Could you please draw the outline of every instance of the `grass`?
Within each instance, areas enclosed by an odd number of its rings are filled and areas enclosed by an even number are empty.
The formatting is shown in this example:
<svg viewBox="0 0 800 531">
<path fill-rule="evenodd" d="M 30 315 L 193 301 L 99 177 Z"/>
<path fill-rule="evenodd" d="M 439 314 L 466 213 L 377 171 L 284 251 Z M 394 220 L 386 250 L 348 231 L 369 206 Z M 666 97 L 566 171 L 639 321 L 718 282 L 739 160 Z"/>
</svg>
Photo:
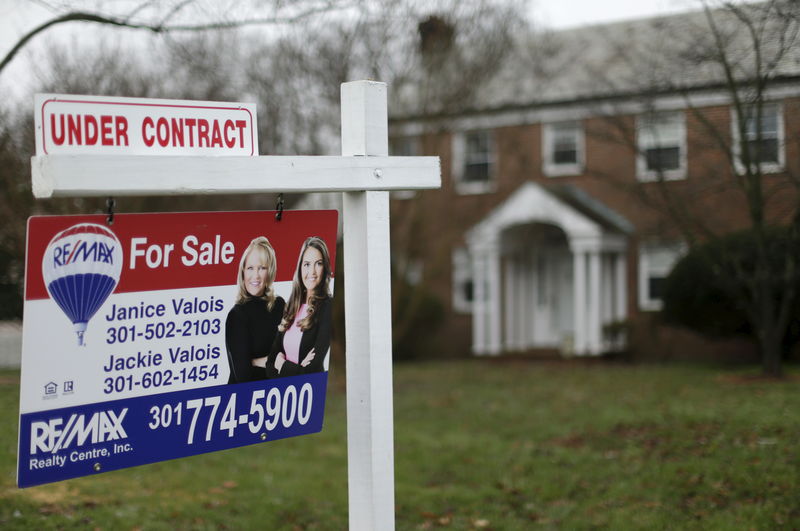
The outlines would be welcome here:
<svg viewBox="0 0 800 531">
<path fill-rule="evenodd" d="M 795 368 L 789 371 L 795 378 L 780 382 L 747 378 L 748 369 L 680 365 L 663 366 L 467 361 L 396 365 L 395 369 L 395 432 L 396 524 L 398 529 L 654 529 L 759 529 L 800 527 L 800 385 Z M 0 413 L 5 430 L 0 433 L 0 527 L 7 529 L 347 529 L 347 483 L 344 369 L 332 373 L 324 431 L 319 434 L 135 468 L 22 490 L 15 487 L 18 372 L 0 373 Z"/>
</svg>

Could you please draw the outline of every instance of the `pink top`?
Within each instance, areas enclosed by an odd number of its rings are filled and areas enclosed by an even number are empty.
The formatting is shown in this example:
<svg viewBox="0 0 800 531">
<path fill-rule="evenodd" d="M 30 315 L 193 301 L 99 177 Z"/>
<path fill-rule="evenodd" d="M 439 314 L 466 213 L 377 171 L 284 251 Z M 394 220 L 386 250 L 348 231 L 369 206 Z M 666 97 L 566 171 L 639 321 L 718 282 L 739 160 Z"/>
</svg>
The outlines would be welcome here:
<svg viewBox="0 0 800 531">
<path fill-rule="evenodd" d="M 299 327 L 298 323 L 307 316 L 307 304 L 303 303 L 301 306 L 292 324 L 286 332 L 285 332 L 283 340 L 284 351 L 287 360 L 297 364 L 300 362 L 299 357 L 299 352 L 300 344 L 303 332 Z"/>
</svg>

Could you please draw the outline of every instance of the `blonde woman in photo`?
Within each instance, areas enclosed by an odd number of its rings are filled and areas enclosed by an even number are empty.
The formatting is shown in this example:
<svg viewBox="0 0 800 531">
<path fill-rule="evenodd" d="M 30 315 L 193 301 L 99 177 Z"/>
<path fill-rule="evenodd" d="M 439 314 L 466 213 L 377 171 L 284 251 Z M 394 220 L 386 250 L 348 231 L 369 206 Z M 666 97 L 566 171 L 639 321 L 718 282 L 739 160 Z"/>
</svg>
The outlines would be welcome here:
<svg viewBox="0 0 800 531">
<path fill-rule="evenodd" d="M 253 365 L 264 364 L 276 337 L 285 307 L 285 301 L 280 297 L 276 297 L 273 285 L 276 273 L 277 265 L 275 252 L 267 238 L 261 236 L 252 240 L 241 257 L 237 280 L 238 290 L 236 302 L 229 312 L 226 322 L 226 343 L 230 372 L 228 383 L 238 383 L 266 378 L 264 372 Z"/>
</svg>

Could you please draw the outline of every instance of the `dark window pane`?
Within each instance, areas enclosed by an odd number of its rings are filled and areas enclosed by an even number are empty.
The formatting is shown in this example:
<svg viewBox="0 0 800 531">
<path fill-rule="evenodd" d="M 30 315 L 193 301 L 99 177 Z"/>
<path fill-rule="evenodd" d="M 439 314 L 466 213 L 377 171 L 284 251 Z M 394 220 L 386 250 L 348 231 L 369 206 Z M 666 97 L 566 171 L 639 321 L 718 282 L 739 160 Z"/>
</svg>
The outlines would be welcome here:
<svg viewBox="0 0 800 531">
<path fill-rule="evenodd" d="M 763 139 L 759 146 L 758 141 L 752 141 L 748 142 L 748 148 L 751 162 L 754 163 L 758 162 L 765 163 L 779 163 L 778 150 L 778 143 L 777 139 Z"/>
<path fill-rule="evenodd" d="M 462 284 L 463 288 L 463 292 L 464 300 L 468 302 L 473 302 L 474 298 L 474 288 L 473 281 L 469 280 Z"/>
<path fill-rule="evenodd" d="M 490 152 L 491 145 L 489 133 L 486 131 L 477 131 L 466 134 L 465 138 L 466 148 L 464 160 L 463 182 L 487 182 L 490 178 L 491 153 Z"/>
<path fill-rule="evenodd" d="M 651 300 L 662 299 L 665 280 L 665 277 L 649 277 L 649 297 Z"/>
<path fill-rule="evenodd" d="M 778 132 L 778 115 L 779 117 L 778 107 L 774 105 L 763 105 L 760 129 L 763 136 L 777 136 Z M 757 109 L 751 108 L 746 114 L 745 126 L 748 138 L 754 138 L 757 134 Z"/>
<path fill-rule="evenodd" d="M 467 152 L 471 154 L 486 154 L 489 150 L 489 140 L 487 132 L 475 132 L 467 135 L 466 143 L 467 145 Z"/>
<path fill-rule="evenodd" d="M 647 169 L 651 171 L 661 171 L 678 169 L 680 162 L 679 157 L 680 151 L 678 147 L 660 147 L 656 148 L 651 148 L 646 150 L 646 159 Z"/>
<path fill-rule="evenodd" d="M 577 153 L 575 149 L 566 149 L 562 150 L 556 149 L 553 155 L 553 160 L 555 164 L 573 164 L 577 163 Z"/>
<path fill-rule="evenodd" d="M 464 182 L 481 182 L 489 180 L 489 163 L 474 163 L 465 165 Z"/>
</svg>

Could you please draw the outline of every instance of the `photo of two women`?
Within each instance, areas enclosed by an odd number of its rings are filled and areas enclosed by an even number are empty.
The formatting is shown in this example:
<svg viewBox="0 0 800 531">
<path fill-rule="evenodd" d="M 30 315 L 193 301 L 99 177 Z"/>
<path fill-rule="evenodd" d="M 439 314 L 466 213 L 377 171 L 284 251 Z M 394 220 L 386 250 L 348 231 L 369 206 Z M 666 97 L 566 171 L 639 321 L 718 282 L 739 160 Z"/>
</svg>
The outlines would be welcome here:
<svg viewBox="0 0 800 531">
<path fill-rule="evenodd" d="M 325 370 L 325 359 L 330 347 L 332 300 L 330 291 L 331 265 L 327 245 L 321 238 L 314 236 L 306 238 L 301 247 L 292 279 L 291 293 L 287 301 L 276 293 L 274 285 L 277 268 L 276 254 L 267 237 L 261 236 L 252 240 L 241 256 L 237 279 L 238 291 L 236 301 L 227 316 L 225 333 L 230 374 L 228 383 L 237 383 L 320 372 Z"/>
</svg>

